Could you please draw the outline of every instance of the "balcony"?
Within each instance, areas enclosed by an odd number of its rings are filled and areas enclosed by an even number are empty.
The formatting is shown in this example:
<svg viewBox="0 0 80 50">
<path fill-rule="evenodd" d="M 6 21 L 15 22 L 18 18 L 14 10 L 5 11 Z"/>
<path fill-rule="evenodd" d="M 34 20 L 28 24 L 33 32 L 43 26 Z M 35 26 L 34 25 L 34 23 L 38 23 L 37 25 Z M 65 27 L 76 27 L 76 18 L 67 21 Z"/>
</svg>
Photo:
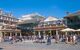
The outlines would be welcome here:
<svg viewBox="0 0 80 50">
<path fill-rule="evenodd" d="M 35 30 L 39 30 L 38 29 L 40 30 L 49 29 L 61 29 L 66 27 L 63 25 L 47 25 L 42 27 L 40 26 L 34 27 Z"/>
</svg>

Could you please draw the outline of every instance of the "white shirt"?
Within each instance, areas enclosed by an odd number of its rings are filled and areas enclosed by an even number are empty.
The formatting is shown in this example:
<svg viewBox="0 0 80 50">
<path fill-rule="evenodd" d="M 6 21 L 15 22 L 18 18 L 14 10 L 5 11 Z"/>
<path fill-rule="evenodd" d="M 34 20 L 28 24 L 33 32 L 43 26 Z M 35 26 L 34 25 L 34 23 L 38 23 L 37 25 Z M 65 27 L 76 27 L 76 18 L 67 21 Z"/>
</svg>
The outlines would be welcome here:
<svg viewBox="0 0 80 50">
<path fill-rule="evenodd" d="M 9 39 L 12 39 L 12 37 L 9 37 Z"/>
<path fill-rule="evenodd" d="M 73 40 L 76 40 L 76 36 L 73 36 Z"/>
</svg>

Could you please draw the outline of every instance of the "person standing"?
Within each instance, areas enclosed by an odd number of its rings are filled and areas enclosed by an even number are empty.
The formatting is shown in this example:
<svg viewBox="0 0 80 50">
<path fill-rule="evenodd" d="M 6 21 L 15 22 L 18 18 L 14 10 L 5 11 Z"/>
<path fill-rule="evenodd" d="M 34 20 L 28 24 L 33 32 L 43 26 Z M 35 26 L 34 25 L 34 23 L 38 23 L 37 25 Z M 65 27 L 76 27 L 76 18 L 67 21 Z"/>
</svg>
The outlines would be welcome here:
<svg viewBox="0 0 80 50">
<path fill-rule="evenodd" d="M 59 35 L 56 35 L 55 38 L 55 43 L 58 43 L 59 41 Z"/>
<path fill-rule="evenodd" d="M 73 39 L 73 44 L 76 44 L 76 36 L 74 34 Z"/>
<path fill-rule="evenodd" d="M 10 45 L 11 44 L 13 44 L 13 40 L 12 36 L 9 36 Z"/>
</svg>

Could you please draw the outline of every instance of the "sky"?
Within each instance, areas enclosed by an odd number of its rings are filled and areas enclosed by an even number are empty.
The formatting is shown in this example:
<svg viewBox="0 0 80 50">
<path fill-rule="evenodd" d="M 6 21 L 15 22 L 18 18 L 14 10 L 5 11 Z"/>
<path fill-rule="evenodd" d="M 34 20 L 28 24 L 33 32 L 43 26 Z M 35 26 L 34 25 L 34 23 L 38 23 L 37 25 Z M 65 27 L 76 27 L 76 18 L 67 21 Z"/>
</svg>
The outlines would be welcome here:
<svg viewBox="0 0 80 50">
<path fill-rule="evenodd" d="M 0 8 L 4 10 L 4 12 L 12 12 L 12 13 L 15 17 L 20 18 L 21 16 L 26 14 L 37 13 L 41 14 L 41 15 L 46 17 L 51 16 L 59 18 L 61 18 L 67 15 L 66 14 L 67 11 L 71 13 L 75 12 L 79 10 L 80 10 L 80 0 L 0 0 Z"/>
</svg>

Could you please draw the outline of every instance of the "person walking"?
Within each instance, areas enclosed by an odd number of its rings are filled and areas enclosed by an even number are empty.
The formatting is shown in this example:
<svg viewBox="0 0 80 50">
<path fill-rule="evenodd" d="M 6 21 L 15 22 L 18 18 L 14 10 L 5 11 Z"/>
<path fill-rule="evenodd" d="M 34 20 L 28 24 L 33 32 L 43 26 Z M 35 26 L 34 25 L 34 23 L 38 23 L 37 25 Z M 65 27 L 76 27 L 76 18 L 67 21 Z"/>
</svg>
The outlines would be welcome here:
<svg viewBox="0 0 80 50">
<path fill-rule="evenodd" d="M 10 35 L 9 38 L 10 44 L 13 44 L 13 39 Z"/>
<path fill-rule="evenodd" d="M 48 35 L 47 40 L 47 45 L 50 45 L 51 43 L 51 39 L 50 35 Z"/>
</svg>

